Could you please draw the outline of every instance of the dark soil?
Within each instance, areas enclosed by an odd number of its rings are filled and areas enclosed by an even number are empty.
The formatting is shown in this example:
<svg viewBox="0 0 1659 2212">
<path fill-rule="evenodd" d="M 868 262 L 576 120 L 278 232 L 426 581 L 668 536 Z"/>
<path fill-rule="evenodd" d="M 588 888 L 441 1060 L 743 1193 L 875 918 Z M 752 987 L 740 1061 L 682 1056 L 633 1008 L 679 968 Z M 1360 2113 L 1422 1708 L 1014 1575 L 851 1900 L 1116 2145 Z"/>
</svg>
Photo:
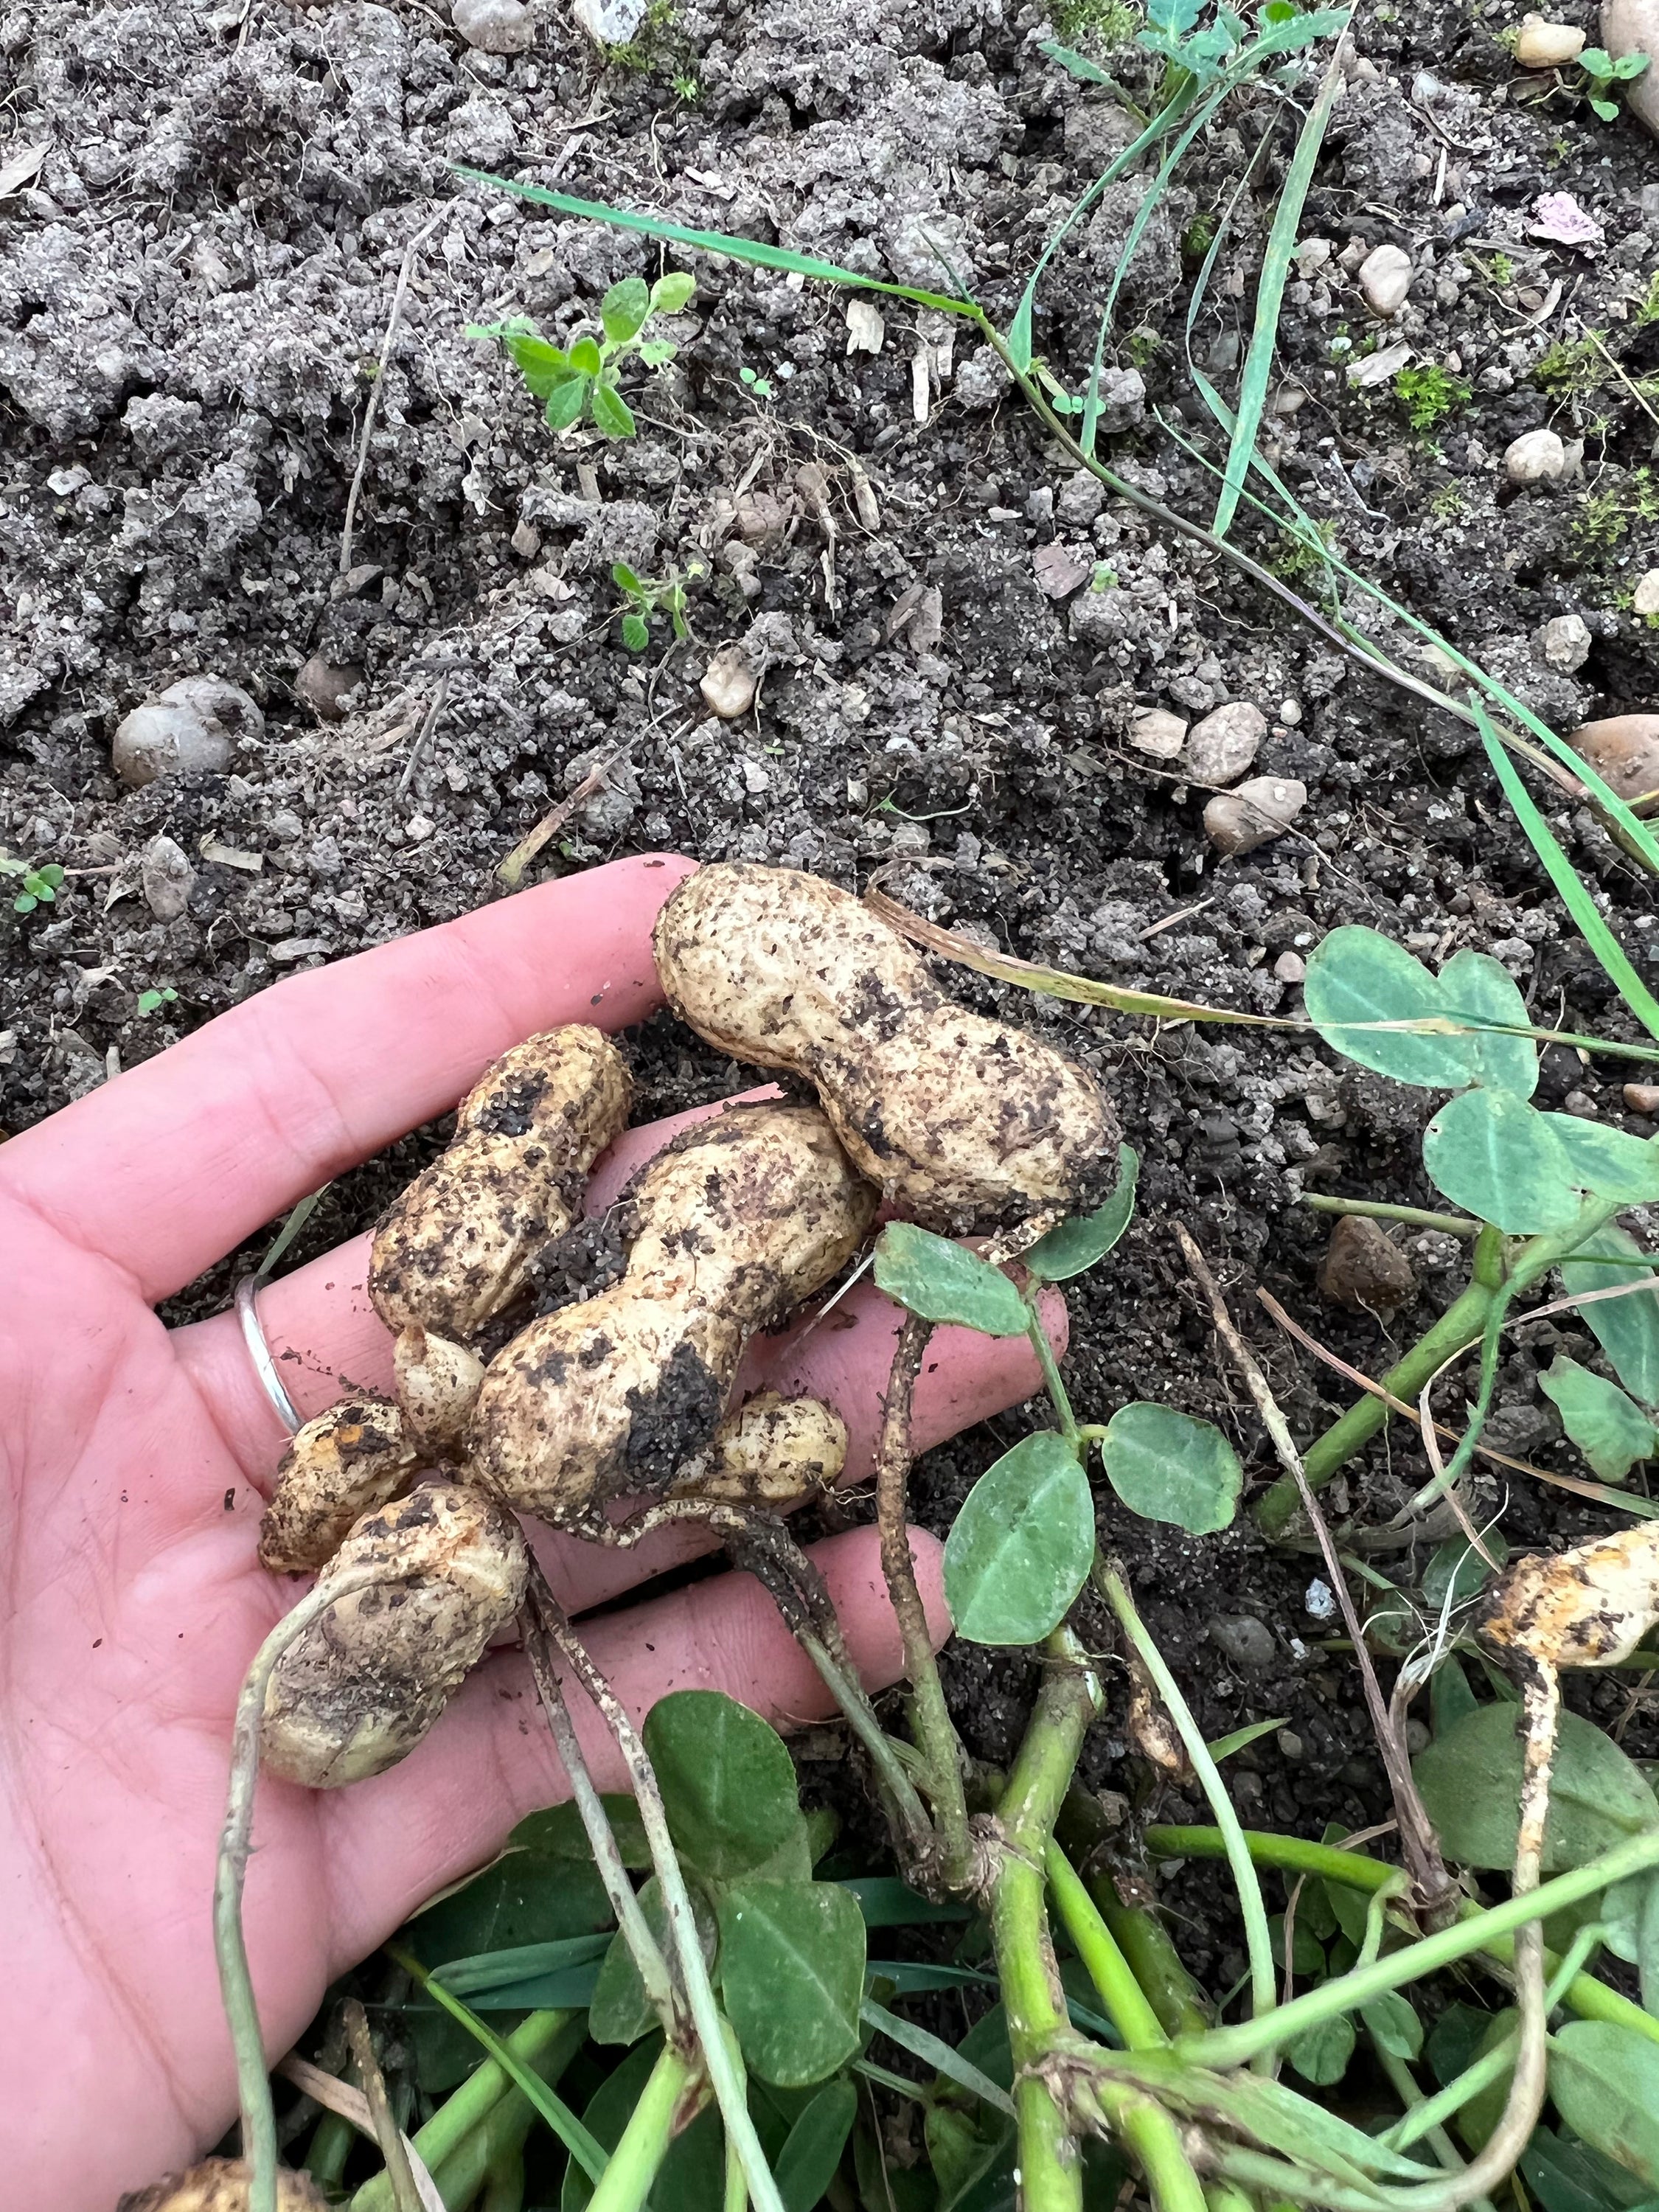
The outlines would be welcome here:
<svg viewBox="0 0 1659 2212">
<path fill-rule="evenodd" d="M 70 872 L 56 905 L 0 921 L 0 1061 L 6 1127 L 18 1130 L 283 975 L 462 913 L 495 895 L 502 858 L 597 760 L 628 750 L 538 862 L 562 870 L 649 847 L 810 866 L 849 884 L 896 860 L 896 896 L 1020 955 L 1255 1012 L 1297 1013 L 1301 963 L 1334 924 L 1364 921 L 1437 958 L 1469 945 L 1497 954 L 1548 1023 L 1627 1036 L 1631 1024 L 1514 826 L 1469 732 L 1354 671 L 1259 594 L 1071 473 L 961 332 L 889 300 L 880 352 L 848 352 L 846 295 L 702 257 L 676 363 L 638 394 L 638 438 L 555 437 L 498 353 L 463 330 L 519 311 L 566 335 L 617 277 L 661 266 L 648 242 L 457 183 L 452 159 L 785 243 L 914 283 L 939 282 L 932 239 L 1005 323 L 1043 240 L 1125 134 L 1121 111 L 1042 57 L 1049 17 L 982 0 L 682 5 L 646 28 L 629 66 L 607 66 L 553 5 L 520 57 L 471 52 L 421 0 L 308 8 L 40 0 L 0 15 L 12 143 L 46 146 L 38 181 L 0 203 L 0 846 Z M 1302 224 L 1306 252 L 1286 299 L 1267 455 L 1355 566 L 1441 628 L 1560 727 L 1654 702 L 1654 631 L 1629 599 L 1659 556 L 1653 410 L 1659 192 L 1638 125 L 1605 126 L 1513 70 L 1499 39 L 1518 5 L 1369 16 Z M 1218 1270 L 1297 1434 L 1311 1438 L 1348 1389 L 1273 1330 L 1253 1297 L 1263 1286 L 1346 1359 L 1376 1371 L 1455 1294 L 1467 1255 L 1443 1235 L 1399 1232 L 1418 1287 L 1386 1327 L 1322 1302 L 1315 1189 L 1433 1204 L 1416 1158 L 1425 1102 L 1291 1036 L 1130 1024 L 957 977 L 964 997 L 1040 1027 L 1100 1072 L 1144 1160 L 1138 1224 L 1073 1307 L 1070 1387 L 1085 1418 L 1145 1395 L 1221 1419 L 1259 1475 L 1272 1465 L 1170 1238 L 1186 1220 Z M 1227 1769 L 1246 1818 L 1315 1832 L 1387 1816 L 1352 1666 L 1322 1649 L 1316 1562 L 1237 1531 L 1197 1540 L 1115 1514 L 1109 1533 L 1209 1734 L 1283 1717 Z M 1206 519 L 1213 483 L 1171 437 L 1204 434 L 1182 337 L 1202 224 L 1224 209 L 1262 133 L 1295 127 L 1265 87 L 1236 100 L 1150 226 L 1121 298 L 1108 447 L 1115 468 Z M 1310 798 L 1295 832 L 1242 859 L 1217 860 L 1194 791 L 1127 743 L 1135 705 L 1198 714 L 1243 699 L 1270 723 L 1255 770 L 1303 779 Z M 122 791 L 109 764 L 116 723 L 176 678 L 200 672 L 245 686 L 265 720 L 226 771 Z M 1051 270 L 1037 342 L 1075 386 L 1144 175 L 1110 191 Z M 1272 200 L 1243 196 L 1193 337 L 1194 357 L 1231 393 Z M 961 1648 L 946 1675 L 970 1747 L 1006 1759 L 1033 1686 L 1024 1662 Z M 1553 809 L 1558 831 L 1647 973 L 1655 935 L 1647 884 L 1587 815 Z M 1520 1331 L 1504 1367 L 1497 1442 L 1549 1464 L 1559 1427 L 1534 1373 L 1577 1330 Z M 738 1075 L 664 1019 L 635 1040 L 645 1115 L 730 1090 Z M 689 580 L 691 643 L 626 653 L 610 567 Z M 1355 362 L 1401 341 L 1469 388 L 1442 422 L 1414 432 L 1389 384 L 1356 385 Z M 1024 1419 L 1018 1413 L 928 1458 L 915 1483 L 921 1516 L 939 1528 Z M 432 1146 L 428 1133 L 330 1192 L 299 1255 L 359 1227 Z M 1399 1436 L 1335 1486 L 1336 1515 L 1374 1525 L 1424 1479 L 1420 1452 Z M 344 574 L 341 537 L 361 427 L 405 251 L 436 216 L 413 259 Z M 738 637 L 767 665 L 755 713 L 715 720 L 696 690 L 714 647 Z M 1629 1127 L 1617 1065 L 1550 1051 L 1541 1093 Z M 1516 1481 L 1504 1524 L 1512 1543 L 1567 1540 L 1601 1523 L 1595 1509 Z M 1154 1786 L 1109 1718 L 1090 1740 L 1086 1778 L 1176 1818 L 1199 1806 Z M 1547 423 L 1583 453 L 1561 490 L 1516 492 L 1500 465 L 1511 439 Z M 1409 301 L 1379 332 L 1352 271 L 1382 241 L 1412 257 Z M 1183 1891 L 1194 1966 L 1224 1983 L 1232 1940 L 1209 1879 Z M 1571 192 L 1606 232 L 1592 255 L 1531 240 L 1533 203 Z M 344 719 L 323 720 L 295 687 L 317 658 L 348 684 Z M 1103 587 L 1050 599 L 1034 556 L 1053 544 Z M 1576 669 L 1546 658 L 1542 626 L 1572 613 L 1589 635 Z M 173 858 L 185 856 L 185 910 L 146 893 Z M 1432 676 L 1401 626 L 1365 615 L 1389 650 Z M 1247 517 L 1237 530 L 1274 562 L 1295 556 Z M 1624 1741 L 1659 1749 L 1643 1711 Z M 222 1298 L 228 1264 L 187 1305 Z"/>
</svg>

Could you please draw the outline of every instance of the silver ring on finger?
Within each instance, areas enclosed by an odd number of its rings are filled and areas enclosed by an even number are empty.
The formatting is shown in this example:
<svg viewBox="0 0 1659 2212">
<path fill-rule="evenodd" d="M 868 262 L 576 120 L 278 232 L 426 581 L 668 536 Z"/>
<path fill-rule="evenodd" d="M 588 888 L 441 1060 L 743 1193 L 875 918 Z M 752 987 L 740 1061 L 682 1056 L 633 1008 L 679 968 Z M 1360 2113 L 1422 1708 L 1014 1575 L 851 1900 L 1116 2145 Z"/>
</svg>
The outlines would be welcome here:
<svg viewBox="0 0 1659 2212">
<path fill-rule="evenodd" d="M 260 1322 L 256 1303 L 260 1279 L 252 1273 L 239 1279 L 234 1289 L 234 1307 L 252 1364 L 266 1395 L 278 1418 L 290 1435 L 300 1430 L 303 1420 L 283 1382 Z"/>
</svg>

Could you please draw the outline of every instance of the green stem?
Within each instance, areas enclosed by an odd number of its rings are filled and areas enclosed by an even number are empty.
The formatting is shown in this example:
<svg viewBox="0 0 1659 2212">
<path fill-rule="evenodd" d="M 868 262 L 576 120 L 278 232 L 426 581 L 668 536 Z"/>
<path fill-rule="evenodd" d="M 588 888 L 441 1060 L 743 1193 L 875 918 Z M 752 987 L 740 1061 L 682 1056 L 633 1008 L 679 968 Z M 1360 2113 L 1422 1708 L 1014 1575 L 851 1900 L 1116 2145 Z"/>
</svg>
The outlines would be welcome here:
<svg viewBox="0 0 1659 2212">
<path fill-rule="evenodd" d="M 1273 2012 L 1278 1994 L 1267 1917 L 1260 1885 L 1231 1796 L 1174 1677 L 1142 1621 L 1126 1583 L 1115 1566 L 1097 1558 L 1095 1571 L 1095 1582 L 1125 1630 L 1168 1709 L 1226 1844 L 1226 1853 L 1239 1896 L 1249 1960 L 1253 2013 L 1258 2020 Z"/>
<path fill-rule="evenodd" d="M 1179 2125 L 1157 2100 L 1123 2083 L 1097 2080 L 1087 2093 L 1097 2103 L 1109 2129 L 1133 2153 L 1145 2174 L 1154 2212 L 1209 2212 L 1205 2191 L 1185 2149 Z"/>
<path fill-rule="evenodd" d="M 467 2202 L 459 2186 L 447 2186 L 443 2169 L 474 2167 L 473 2194 L 489 2162 L 489 2155 L 476 2155 L 474 2146 L 490 2137 L 487 2149 L 495 2147 L 498 2121 L 521 2113 L 526 2130 L 534 2109 L 496 2060 L 487 2057 L 469 2078 L 459 2086 L 411 2140 L 448 2202 Z M 556 2082 L 584 2039 L 586 2014 L 567 2010 L 532 2012 L 504 2041 L 516 2061 L 548 2083 Z M 350 2200 L 349 2212 L 393 2212 L 389 2179 L 383 2172 L 363 2185 Z"/>
<path fill-rule="evenodd" d="M 1425 2108 L 1427 2100 L 1406 2062 L 1385 2047 L 1374 2031 L 1368 2027 L 1366 2031 L 1376 2058 L 1395 2093 L 1410 2114 L 1419 2114 Z M 1437 2161 L 1447 2172 L 1460 2172 L 1465 2162 L 1442 2127 L 1431 2119 L 1418 2126 L 1417 2135 L 1426 2138 Z"/>
<path fill-rule="evenodd" d="M 1627 1877 L 1659 1863 L 1659 1831 L 1648 1831 L 1549 1882 L 1474 1914 L 1397 1951 L 1306 1992 L 1270 2015 L 1179 2040 L 1174 2047 L 1181 2057 L 1216 2069 L 1243 2064 L 1308 2032 L 1312 2027 L 1468 1956 Z"/>
<path fill-rule="evenodd" d="M 1304 1839 L 1261 1832 L 1246 1832 L 1246 1841 L 1253 1860 L 1258 1864 L 1334 1881 L 1357 1889 L 1374 1891 L 1385 1886 L 1397 1871 L 1381 1862 Z M 1659 2043 L 1659 2020 L 1595 1977 L 1580 1972 L 1561 1990 L 1559 2000 L 1578 2016 L 1626 2027 Z M 1224 1840 L 1218 1829 L 1159 1826 L 1147 1828 L 1144 1840 L 1150 1853 L 1159 1858 L 1225 1856 Z M 1487 1929 L 1475 1946 L 1483 1955 L 1507 1972 L 1512 1966 L 1513 1944 L 1505 1933 Z M 1460 1924 L 1484 1919 L 1487 1909 L 1467 1899 L 1459 1908 Z M 1559 1962 L 1547 1953 L 1547 1972 L 1557 1972 Z"/>
<path fill-rule="evenodd" d="M 1013 2058 L 1022 2212 L 1082 2212 L 1081 2166 L 1069 2118 L 1042 2075 L 1044 2063 L 1073 2039 L 1069 2016 L 1056 1972 L 1044 1907 L 1044 1864 L 1048 1839 L 1089 1725 L 1101 1706 L 1098 1682 L 1068 1632 L 1061 1628 L 1048 1640 L 1048 1671 L 998 1810 L 1003 1840 L 990 1895 L 990 1925 Z"/>
<path fill-rule="evenodd" d="M 816 1668 L 872 1761 L 878 1784 L 888 1796 L 896 1830 L 907 1844 L 911 1858 L 922 1850 L 932 1836 L 932 1823 L 895 1742 L 884 1731 L 868 1696 L 857 1679 L 837 1663 L 817 1635 L 804 1626 L 794 1626 L 795 1639 Z"/>
<path fill-rule="evenodd" d="M 1403 1205 L 1304 1193 L 1299 1201 L 1310 1210 L 1333 1214 L 1392 1221 L 1407 1225 L 1437 1231 L 1462 1238 L 1474 1238 L 1483 1224 L 1471 1217 L 1446 1214 Z"/>
<path fill-rule="evenodd" d="M 1134 1977 L 1128 1962 L 1069 1860 L 1051 1836 L 1047 1843 L 1045 1863 L 1049 1889 L 1060 1918 L 1099 1995 L 1106 2013 L 1127 2048 L 1134 2050 L 1161 2046 L 1170 2040 L 1158 2015 Z"/>
<path fill-rule="evenodd" d="M 665 2043 L 589 2203 L 588 2212 L 637 2212 L 646 2202 L 659 2167 L 679 2129 L 692 2116 L 698 2076 L 683 2053 L 672 2043 Z"/>
<path fill-rule="evenodd" d="M 1028 1294 L 1025 1300 L 1028 1310 L 1028 1335 L 1041 1369 L 1045 1384 L 1060 1421 L 1061 1436 L 1076 1450 L 1081 1443 L 1081 1433 L 1060 1373 L 1056 1357 L 1033 1297 Z"/>
<path fill-rule="evenodd" d="M 1107 1875 L 1090 1881 L 1090 1893 L 1121 1950 L 1158 2020 L 1169 2036 L 1203 2033 L 1211 2025 L 1200 1985 L 1185 1967 L 1166 1928 L 1154 1911 L 1122 1905 Z"/>
<path fill-rule="evenodd" d="M 483 2193 L 478 2203 L 478 2212 L 522 2212 L 525 2187 L 524 2163 L 521 2146 L 504 2149 L 493 2162 L 488 2172 Z"/>
</svg>

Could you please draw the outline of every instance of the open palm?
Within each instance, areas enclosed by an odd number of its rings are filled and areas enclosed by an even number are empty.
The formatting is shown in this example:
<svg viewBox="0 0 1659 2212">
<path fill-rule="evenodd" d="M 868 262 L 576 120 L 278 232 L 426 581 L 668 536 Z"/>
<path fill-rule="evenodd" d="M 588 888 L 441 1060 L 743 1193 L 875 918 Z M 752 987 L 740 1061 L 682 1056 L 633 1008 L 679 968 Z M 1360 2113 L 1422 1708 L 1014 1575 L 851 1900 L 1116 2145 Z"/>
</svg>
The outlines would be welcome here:
<svg viewBox="0 0 1659 2212">
<path fill-rule="evenodd" d="M 234 2075 L 214 1968 L 209 1910 L 234 1699 L 249 1659 L 294 1593 L 256 1562 L 258 1514 L 284 1439 L 230 1316 L 169 1333 L 152 1309 L 300 1196 L 453 1103 L 489 1060 L 522 1036 L 577 1018 L 620 1029 L 660 1003 L 648 941 L 655 911 L 690 862 L 626 860 L 281 985 L 0 1149 L 0 1903 L 7 1931 L 0 2015 L 6 2202 L 19 2212 L 95 2212 L 217 2138 L 234 2112 Z M 338 1794 L 262 1784 L 245 1911 L 254 1980 L 273 2057 L 301 2031 L 331 1978 L 373 1948 L 425 1895 L 490 1855 L 518 1818 L 566 1792 L 516 1652 L 494 1655 L 406 1764 Z M 592 1648 L 637 1714 L 673 1686 L 720 1686 L 783 1723 L 823 1711 L 823 1689 L 750 1581 L 726 1576 L 596 1622 Z M 292 1397 L 307 1415 L 351 1388 L 387 1385 L 390 1342 L 365 1297 L 366 1238 L 270 1285 L 260 1311 Z M 837 1309 L 837 1327 L 763 1346 L 752 1372 L 832 1399 L 850 1425 L 850 1474 L 867 1474 L 896 1316 L 867 1291 Z M 1037 1376 L 1024 1346 L 940 1333 L 916 1401 L 919 1447 L 1030 1394 Z M 899 1652 L 869 1531 L 818 1549 L 858 1662 L 873 1685 L 896 1675 Z M 690 1539 L 629 1556 L 592 1552 L 547 1534 L 538 1547 L 568 1604 L 592 1607 L 684 1553 Z M 672 1125 L 629 1133 L 593 1178 L 599 1203 Z M 926 1589 L 938 1589 L 932 1547 L 915 1539 Z M 596 1730 L 588 1737 L 603 1780 L 617 1782 Z"/>
</svg>

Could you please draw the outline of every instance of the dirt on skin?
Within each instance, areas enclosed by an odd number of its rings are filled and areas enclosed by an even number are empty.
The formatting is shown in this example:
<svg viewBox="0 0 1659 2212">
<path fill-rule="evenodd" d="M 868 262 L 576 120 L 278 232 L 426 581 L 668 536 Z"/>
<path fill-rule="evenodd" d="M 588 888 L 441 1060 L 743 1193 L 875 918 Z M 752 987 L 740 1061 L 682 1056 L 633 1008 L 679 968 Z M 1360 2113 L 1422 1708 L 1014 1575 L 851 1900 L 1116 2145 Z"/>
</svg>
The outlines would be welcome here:
<svg viewBox="0 0 1659 2212">
<path fill-rule="evenodd" d="M 607 64 L 554 4 L 517 57 L 473 52 L 422 0 L 176 6 L 34 0 L 0 15 L 7 145 L 45 148 L 39 175 L 0 203 L 0 846 L 70 872 L 55 904 L 0 918 L 0 1119 L 15 1132 L 278 977 L 474 908 L 513 845 L 599 761 L 613 765 L 537 865 L 563 870 L 647 847 L 807 866 L 851 886 L 896 860 L 895 895 L 1022 956 L 1259 1012 L 1296 1014 L 1302 963 L 1334 924 L 1366 922 L 1434 959 L 1474 945 L 1511 969 L 1540 1020 L 1627 1036 L 1631 1024 L 1512 824 L 1468 730 L 1357 674 L 1231 573 L 1071 474 L 961 329 L 887 300 L 878 351 L 850 350 L 847 295 L 702 256 L 674 365 L 636 392 L 639 437 L 552 436 L 513 373 L 464 325 L 522 313 L 568 337 L 617 277 L 663 265 L 650 244 L 459 182 L 455 160 L 830 256 L 861 271 L 935 286 L 942 257 L 1005 325 L 1044 239 L 1134 126 L 1038 51 L 1088 24 L 990 0 L 841 0 L 658 9 L 625 64 Z M 1607 127 L 1510 63 L 1513 7 L 1366 11 L 1303 222 L 1263 450 L 1353 564 L 1442 627 L 1556 725 L 1654 704 L 1654 629 L 1629 604 L 1656 552 L 1654 148 L 1628 120 Z M 1315 1189 L 1432 1203 L 1416 1153 L 1429 1103 L 1297 1038 L 1129 1024 L 951 976 L 970 1004 L 1012 1012 L 1098 1072 L 1144 1161 L 1138 1222 L 1097 1278 L 1075 1287 L 1069 1380 L 1085 1418 L 1145 1395 L 1221 1419 L 1259 1474 L 1271 1464 L 1169 1235 L 1184 1218 L 1218 1269 L 1297 1433 L 1310 1438 L 1349 1394 L 1261 1314 L 1259 1285 L 1347 1358 L 1376 1371 L 1455 1294 L 1466 1255 L 1449 1237 L 1396 1231 L 1418 1285 L 1386 1327 L 1320 1300 Z M 1210 1736 L 1270 1715 L 1284 1724 L 1227 1766 L 1243 1815 L 1313 1832 L 1385 1816 L 1358 1688 L 1310 1557 L 1136 1522 L 1106 1502 L 1106 1527 Z M 1176 441 L 1205 434 L 1182 335 L 1203 244 L 1267 132 L 1262 179 L 1281 173 L 1297 113 L 1257 85 L 1195 146 L 1129 269 L 1103 380 L 1105 449 L 1125 476 L 1202 517 L 1214 483 Z M 1255 770 L 1308 786 L 1295 833 L 1219 861 L 1200 825 L 1205 793 L 1127 742 L 1137 705 L 1194 717 L 1237 700 L 1267 718 Z M 116 724 L 172 681 L 201 672 L 243 685 L 264 718 L 224 770 L 123 790 L 110 768 Z M 1147 182 L 1144 170 L 1109 190 L 1053 263 L 1036 341 L 1075 389 L 1086 375 L 1103 293 Z M 1232 396 L 1272 199 L 1243 193 L 1191 339 L 1197 364 Z M 1535 1374 L 1584 1332 L 1552 1321 L 1511 1333 L 1492 1442 L 1549 1464 L 1559 1426 Z M 1005 1760 L 1032 1690 L 1024 1662 L 961 1646 L 945 1674 L 971 1748 Z M 726 1092 L 743 1079 L 664 1017 L 631 1040 L 641 1117 Z M 1551 815 L 1644 974 L 1656 938 L 1648 885 L 1586 814 Z M 693 641 L 627 653 L 610 568 L 685 580 Z M 442 1132 L 413 1138 L 328 1194 L 296 1257 L 362 1226 Z M 919 1515 L 938 1528 L 1027 1418 L 1015 1413 L 927 1459 L 915 1483 Z M 1374 1525 L 1423 1478 L 1420 1454 L 1400 1436 L 1332 1488 L 1334 1511 Z M 1548 1051 L 1539 1097 L 1652 1134 L 1622 1107 L 1620 1066 Z M 1468 394 L 1417 431 L 1392 386 L 1353 373 L 1401 343 Z M 1604 1524 L 1595 1509 L 1516 1480 L 1504 1516 L 1512 1544 L 1571 1540 Z M 1197 1802 L 1154 1787 L 1108 1717 L 1089 1741 L 1087 1778 L 1176 1818 Z M 1224 1985 L 1231 1920 L 1209 1875 L 1180 1890 L 1193 1966 Z M 696 681 L 727 640 L 762 677 L 755 711 L 728 723 L 705 710 Z M 1510 485 L 1504 449 L 1539 426 L 1559 430 L 1577 471 L 1556 490 Z M 1407 303 L 1379 326 L 1354 272 L 1382 242 L 1411 258 Z M 1536 200 L 1569 192 L 1604 233 L 1588 252 L 1531 236 Z M 379 402 L 350 540 L 345 511 L 369 398 Z M 1352 596 L 1350 608 L 1409 662 L 1414 641 Z M 1296 555 L 1246 516 L 1237 533 L 1280 564 Z M 1109 64 L 1146 100 L 1150 68 L 1128 51 Z M 382 374 L 377 365 L 405 265 L 402 316 Z M 179 1309 L 223 1298 L 230 1262 Z"/>
</svg>

